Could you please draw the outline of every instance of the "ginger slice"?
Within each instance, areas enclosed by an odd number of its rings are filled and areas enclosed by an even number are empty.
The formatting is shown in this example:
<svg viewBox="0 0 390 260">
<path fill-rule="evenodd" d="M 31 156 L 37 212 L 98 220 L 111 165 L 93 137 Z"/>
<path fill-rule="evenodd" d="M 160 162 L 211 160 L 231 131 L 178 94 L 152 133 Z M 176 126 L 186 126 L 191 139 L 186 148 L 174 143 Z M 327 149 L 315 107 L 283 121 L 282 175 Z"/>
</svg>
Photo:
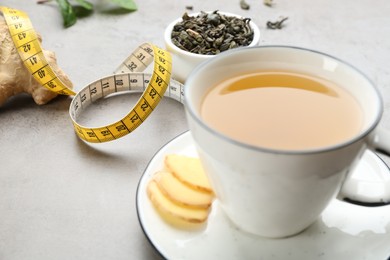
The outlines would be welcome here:
<svg viewBox="0 0 390 260">
<path fill-rule="evenodd" d="M 147 193 L 152 203 L 158 211 L 163 218 L 168 222 L 176 226 L 185 226 L 188 224 L 199 224 L 204 222 L 207 218 L 209 213 L 208 209 L 200 208 L 196 208 L 181 206 L 175 203 L 165 196 L 159 187 L 156 181 L 152 179 L 148 184 L 147 189 Z"/>
<path fill-rule="evenodd" d="M 210 207 L 214 197 L 212 193 L 202 191 L 198 189 L 194 189 L 190 186 L 185 184 L 175 177 L 171 172 L 165 171 L 161 171 L 156 174 L 154 178 L 158 186 L 163 194 L 173 201 L 184 206 L 199 208 L 204 208 L 206 209 Z"/>
<path fill-rule="evenodd" d="M 194 158 L 181 155 L 177 155 L 173 154 L 174 155 L 167 155 L 165 159 L 165 164 L 168 169 L 174 174 L 174 176 L 184 183 L 196 189 L 211 193 L 212 193 L 212 189 L 210 185 L 209 181 L 198 158 Z"/>
</svg>

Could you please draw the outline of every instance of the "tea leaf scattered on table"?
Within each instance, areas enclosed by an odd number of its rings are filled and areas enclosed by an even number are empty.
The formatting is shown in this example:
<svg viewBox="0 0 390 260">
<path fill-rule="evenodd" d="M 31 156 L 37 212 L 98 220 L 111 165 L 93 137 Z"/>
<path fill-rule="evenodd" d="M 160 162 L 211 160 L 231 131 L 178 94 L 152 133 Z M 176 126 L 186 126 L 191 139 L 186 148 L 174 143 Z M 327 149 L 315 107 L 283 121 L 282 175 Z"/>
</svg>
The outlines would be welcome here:
<svg viewBox="0 0 390 260">
<path fill-rule="evenodd" d="M 267 24 L 266 23 L 268 29 L 282 29 L 283 25 L 283 23 L 289 18 L 287 17 L 282 18 L 284 17 L 280 18 L 280 20 L 274 22 L 268 21 Z"/>
<path fill-rule="evenodd" d="M 240 5 L 241 9 L 245 10 L 249 10 L 250 9 L 250 5 L 244 0 L 240 0 Z"/>
<path fill-rule="evenodd" d="M 273 4 L 273 0 L 263 0 L 264 5 L 271 7 L 272 7 L 274 3 Z"/>
</svg>

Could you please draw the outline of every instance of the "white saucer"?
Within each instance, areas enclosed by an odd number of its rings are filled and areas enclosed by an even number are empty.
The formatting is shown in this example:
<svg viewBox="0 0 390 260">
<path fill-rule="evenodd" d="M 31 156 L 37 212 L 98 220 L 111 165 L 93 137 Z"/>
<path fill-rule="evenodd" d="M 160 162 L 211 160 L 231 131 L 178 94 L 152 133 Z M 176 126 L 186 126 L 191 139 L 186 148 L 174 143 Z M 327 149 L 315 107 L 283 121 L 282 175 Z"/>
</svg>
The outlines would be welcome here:
<svg viewBox="0 0 390 260">
<path fill-rule="evenodd" d="M 152 158 L 139 183 L 137 193 L 137 208 L 139 220 L 145 234 L 151 243 L 162 256 L 168 259 L 224 259 L 297 259 L 301 260 L 308 259 L 330 259 L 334 260 L 343 259 L 366 259 L 385 260 L 390 259 L 390 205 L 378 207 L 365 207 L 352 204 L 335 199 L 323 213 L 319 220 L 303 232 L 296 236 L 283 239 L 268 239 L 254 236 L 241 232 L 232 224 L 221 210 L 217 201 L 214 202 L 207 224 L 201 229 L 193 231 L 178 229 L 171 226 L 162 220 L 150 202 L 146 193 L 146 187 L 149 180 L 154 173 L 163 167 L 163 160 L 165 155 L 174 153 L 192 156 L 198 156 L 190 132 L 185 132 L 168 143 Z M 380 160 L 365 160 L 365 154 L 362 161 L 369 162 L 384 163 Z"/>
</svg>

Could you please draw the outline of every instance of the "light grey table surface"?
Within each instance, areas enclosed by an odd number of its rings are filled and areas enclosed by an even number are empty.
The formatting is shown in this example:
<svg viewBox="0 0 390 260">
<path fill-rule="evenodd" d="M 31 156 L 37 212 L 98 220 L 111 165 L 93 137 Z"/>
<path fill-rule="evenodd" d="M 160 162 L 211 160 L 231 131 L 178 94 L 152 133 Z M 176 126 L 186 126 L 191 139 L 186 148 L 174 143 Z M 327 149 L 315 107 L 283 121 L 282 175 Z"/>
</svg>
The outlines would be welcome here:
<svg viewBox="0 0 390 260">
<path fill-rule="evenodd" d="M 173 138 L 187 129 L 183 106 L 176 101 L 164 99 L 150 118 L 133 133 L 121 139 L 106 144 L 87 144 L 79 140 L 74 133 L 68 113 L 71 98 L 61 97 L 43 106 L 35 105 L 29 96 L 21 95 L 9 100 L 0 110 L 0 259 L 159 259 L 144 235 L 138 221 L 135 202 L 137 184 L 148 162 L 161 147 Z M 218 10 L 240 14 L 251 18 L 261 29 L 261 45 L 277 44 L 307 47 L 328 53 L 347 61 L 366 73 L 377 85 L 383 96 L 385 109 L 381 125 L 390 130 L 390 2 L 386 0 L 325 0 L 318 1 L 302 0 L 276 0 L 273 8 L 266 7 L 261 0 L 246 0 L 251 6 L 250 10 L 241 10 L 239 1 L 137 0 L 138 8 L 136 12 L 121 14 L 111 14 L 97 9 L 93 15 L 79 20 L 73 27 L 64 30 L 60 13 L 55 4 L 37 5 L 35 0 L 2 0 L 0 5 L 16 8 L 28 12 L 36 30 L 43 34 L 43 48 L 55 51 L 59 64 L 73 82 L 77 91 L 87 84 L 103 76 L 111 74 L 121 61 L 143 42 L 150 42 L 163 47 L 163 30 L 167 24 L 183 14 L 186 6 L 193 6 L 194 13 L 203 10 Z M 86 116 L 96 117 L 124 113 L 129 109 L 129 99 L 135 102 L 137 95 L 121 95 L 102 103 L 91 111 L 87 112 Z M 281 15 L 290 17 L 282 30 L 270 30 L 265 27 L 268 20 L 277 20 Z M 106 1 L 91 1 L 103 7 Z"/>
</svg>

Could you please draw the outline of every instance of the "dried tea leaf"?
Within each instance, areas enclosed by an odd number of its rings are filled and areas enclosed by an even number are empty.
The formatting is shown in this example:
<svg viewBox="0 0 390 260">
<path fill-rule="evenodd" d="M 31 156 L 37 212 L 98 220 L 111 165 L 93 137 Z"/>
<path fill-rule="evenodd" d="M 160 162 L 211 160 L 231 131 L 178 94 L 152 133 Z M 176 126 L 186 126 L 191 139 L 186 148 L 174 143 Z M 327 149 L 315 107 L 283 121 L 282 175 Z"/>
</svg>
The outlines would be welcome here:
<svg viewBox="0 0 390 260">
<path fill-rule="evenodd" d="M 287 17 L 281 17 L 281 19 L 277 21 L 274 22 L 268 21 L 266 25 L 267 25 L 267 28 L 272 29 L 282 29 L 283 25 L 283 23 L 289 18 Z"/>
<path fill-rule="evenodd" d="M 269 6 L 267 7 L 272 7 L 274 3 L 273 4 L 273 0 L 263 0 L 264 5 Z"/>
<path fill-rule="evenodd" d="M 250 5 L 244 0 L 240 0 L 240 5 L 241 9 L 245 10 L 249 10 L 250 9 Z"/>
<path fill-rule="evenodd" d="M 214 55 L 226 50 L 236 48 L 242 46 L 247 46 L 252 42 L 254 33 L 249 24 L 250 20 L 249 18 L 240 18 L 232 16 L 226 16 L 215 11 L 211 13 L 202 12 L 196 16 L 190 16 L 186 13 L 183 14 L 182 21 L 174 25 L 171 35 L 172 42 L 178 47 L 186 51 L 193 53 L 209 55 Z"/>
</svg>

